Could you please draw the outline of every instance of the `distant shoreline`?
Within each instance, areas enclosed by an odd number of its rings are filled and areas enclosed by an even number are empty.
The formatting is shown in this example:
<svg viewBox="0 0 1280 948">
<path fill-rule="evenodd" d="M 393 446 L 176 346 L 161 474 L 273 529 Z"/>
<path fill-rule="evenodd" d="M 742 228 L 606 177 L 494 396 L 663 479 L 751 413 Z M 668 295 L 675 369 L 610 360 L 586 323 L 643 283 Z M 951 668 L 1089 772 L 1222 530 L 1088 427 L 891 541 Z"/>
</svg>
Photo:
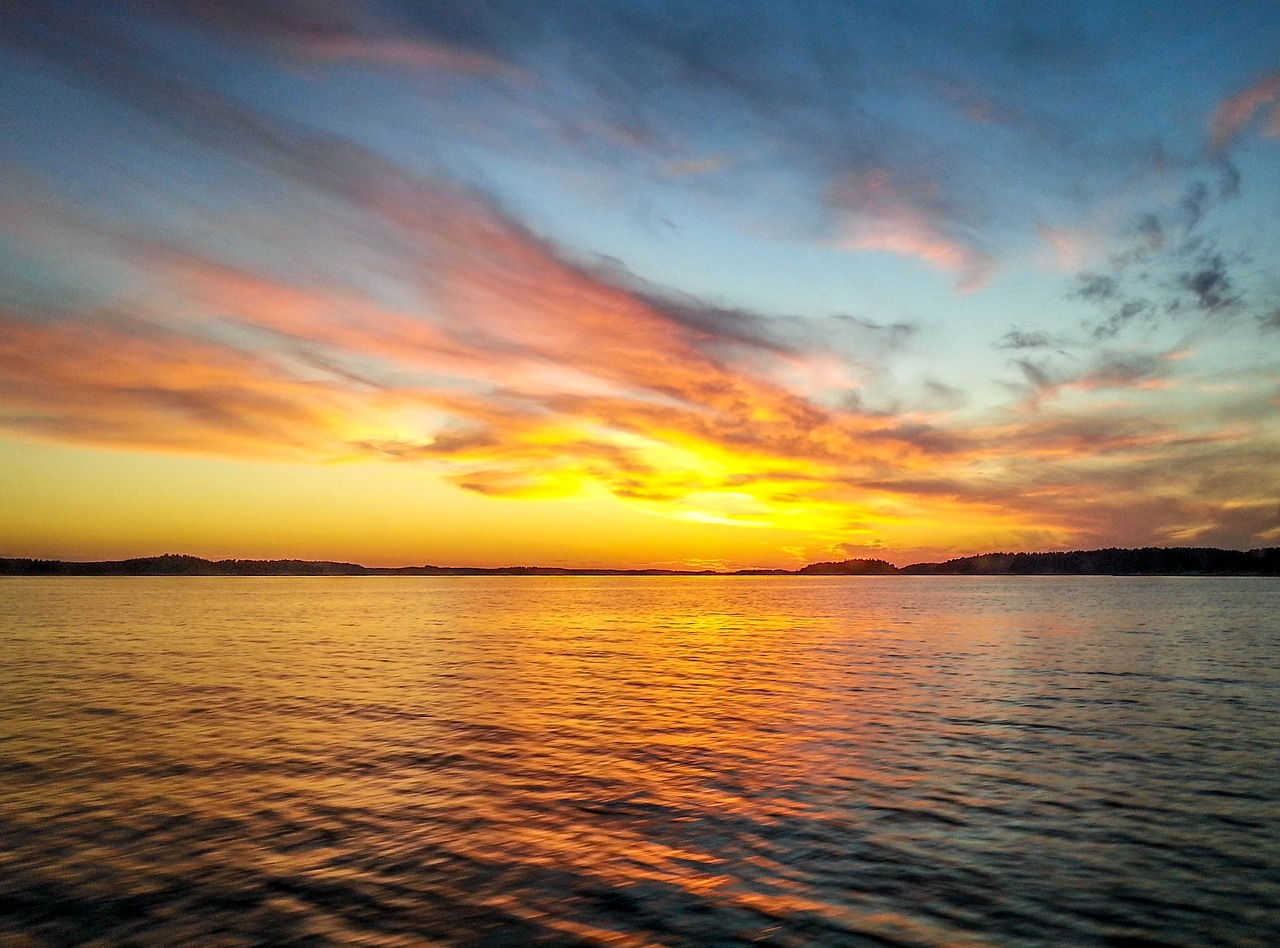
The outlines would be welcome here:
<svg viewBox="0 0 1280 948">
<path fill-rule="evenodd" d="M 963 576 L 1048 575 L 1183 576 L 1280 576 L 1280 547 L 1245 551 L 1193 547 L 1147 548 L 1034 553 L 989 553 L 937 562 L 897 567 L 883 560 L 861 559 L 815 563 L 796 569 L 685 570 L 650 568 L 626 569 L 523 566 L 499 567 L 443 567 L 439 566 L 369 567 L 342 561 L 210 559 L 180 554 L 91 562 L 22 558 L 0 558 L 0 576 L 521 576 L 808 576 L 958 575 Z"/>
</svg>

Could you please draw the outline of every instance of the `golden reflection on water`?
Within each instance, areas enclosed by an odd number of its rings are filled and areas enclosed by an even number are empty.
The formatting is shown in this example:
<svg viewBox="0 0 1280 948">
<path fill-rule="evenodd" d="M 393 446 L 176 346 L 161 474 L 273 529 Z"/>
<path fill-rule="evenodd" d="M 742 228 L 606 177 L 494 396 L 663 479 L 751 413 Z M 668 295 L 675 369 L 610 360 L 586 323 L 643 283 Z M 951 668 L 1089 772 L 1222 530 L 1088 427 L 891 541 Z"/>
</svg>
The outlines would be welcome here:
<svg viewBox="0 0 1280 948">
<path fill-rule="evenodd" d="M 3 735 L 0 928 L 58 945 L 105 939 L 106 943 L 489 944 L 975 944 L 1122 939 L 1246 943 L 1280 907 L 1280 862 L 1255 843 L 1280 831 L 1274 785 L 1261 775 L 1280 772 L 1275 623 L 1280 590 L 1268 581 L 788 578 L 377 578 L 359 579 L 79 579 L 11 581 L 0 604 L 8 662 L 0 678 Z M 1221 882 L 1248 870 L 1249 887 Z"/>
</svg>

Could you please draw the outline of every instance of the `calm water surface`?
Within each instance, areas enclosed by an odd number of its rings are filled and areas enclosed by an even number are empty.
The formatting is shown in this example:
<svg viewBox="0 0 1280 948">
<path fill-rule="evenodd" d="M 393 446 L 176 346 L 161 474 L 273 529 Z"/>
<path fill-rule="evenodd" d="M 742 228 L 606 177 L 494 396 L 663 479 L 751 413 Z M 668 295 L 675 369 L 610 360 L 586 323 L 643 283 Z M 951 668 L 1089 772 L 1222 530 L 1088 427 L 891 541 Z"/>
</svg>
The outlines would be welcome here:
<svg viewBox="0 0 1280 948">
<path fill-rule="evenodd" d="M 885 945 L 1274 945 L 1280 938 L 1280 585 L 1269 579 L 1011 578 L 406 578 L 12 579 L 0 582 L 0 945 Z"/>
</svg>

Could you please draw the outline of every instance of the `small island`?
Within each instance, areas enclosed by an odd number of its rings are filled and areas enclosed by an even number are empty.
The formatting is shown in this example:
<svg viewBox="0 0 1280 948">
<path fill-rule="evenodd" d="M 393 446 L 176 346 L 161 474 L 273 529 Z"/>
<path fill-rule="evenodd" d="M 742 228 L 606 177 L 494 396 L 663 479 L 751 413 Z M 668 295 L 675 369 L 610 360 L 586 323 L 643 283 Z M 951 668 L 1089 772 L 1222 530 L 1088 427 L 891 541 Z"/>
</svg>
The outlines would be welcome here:
<svg viewBox="0 0 1280 948">
<path fill-rule="evenodd" d="M 1131 576 L 1280 576 L 1280 546 L 1246 551 L 1194 547 L 1148 548 L 1028 553 L 991 553 L 899 567 L 878 558 L 813 563 L 797 569 L 684 570 L 653 568 L 624 569 L 529 566 L 490 567 L 411 566 L 399 567 L 368 567 L 358 564 L 332 561 L 223 559 L 217 561 L 189 555 L 171 554 L 112 561 L 83 562 L 26 558 L 0 558 L 0 576 L 573 576 L 731 576 L 774 575 L 801 576 L 936 576 L 1092 575 Z"/>
</svg>

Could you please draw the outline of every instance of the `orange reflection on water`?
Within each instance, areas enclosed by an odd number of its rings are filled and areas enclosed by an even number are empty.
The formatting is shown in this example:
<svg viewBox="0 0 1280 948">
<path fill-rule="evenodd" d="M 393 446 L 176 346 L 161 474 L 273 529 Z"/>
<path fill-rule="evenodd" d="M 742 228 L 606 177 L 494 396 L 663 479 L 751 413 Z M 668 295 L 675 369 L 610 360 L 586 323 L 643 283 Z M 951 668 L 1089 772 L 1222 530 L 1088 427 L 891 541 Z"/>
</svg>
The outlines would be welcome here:
<svg viewBox="0 0 1280 948">
<path fill-rule="evenodd" d="M 1143 580 L 510 577 L 215 580 L 40 580 L 6 586 L 17 598 L 0 604 L 10 660 L 0 677 L 6 763 L 1 894 L 29 931 L 54 944 L 85 940 L 91 924 L 116 942 L 171 944 L 223 936 L 351 942 L 671 945 L 755 939 L 767 944 L 847 944 L 866 937 L 924 944 L 982 943 L 991 929 L 1013 938 L 1096 942 L 1112 936 L 1098 904 L 1155 939 L 1168 906 L 1208 899 L 1182 930 L 1206 934 L 1232 895 L 1194 891 L 1167 853 L 1194 840 L 1195 873 L 1257 861 L 1255 826 L 1270 826 L 1258 762 L 1276 754 L 1264 650 L 1274 602 L 1242 585 L 1200 587 Z M 1240 630 L 1229 658 L 1201 646 L 1226 625 Z M 1116 908 L 1114 887 L 1142 882 L 1147 901 Z M 1190 721 L 1210 736 L 1188 745 Z"/>
</svg>

